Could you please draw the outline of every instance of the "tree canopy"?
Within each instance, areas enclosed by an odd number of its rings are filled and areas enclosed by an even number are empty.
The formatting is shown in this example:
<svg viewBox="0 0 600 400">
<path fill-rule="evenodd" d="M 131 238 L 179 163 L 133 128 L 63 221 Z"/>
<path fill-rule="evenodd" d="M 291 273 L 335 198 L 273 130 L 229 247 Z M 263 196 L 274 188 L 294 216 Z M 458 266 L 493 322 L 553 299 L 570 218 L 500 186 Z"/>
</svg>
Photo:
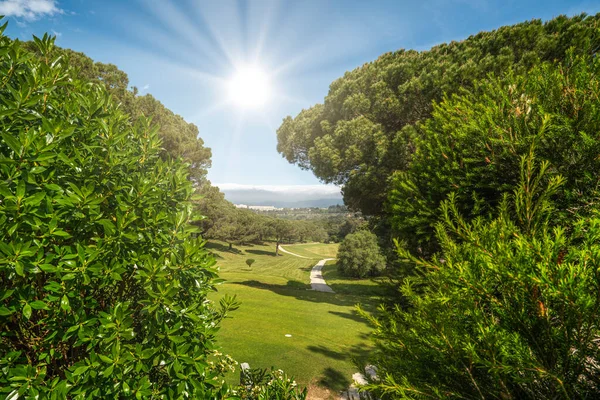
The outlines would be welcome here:
<svg viewBox="0 0 600 400">
<path fill-rule="evenodd" d="M 74 75 L 80 79 L 99 84 L 104 85 L 115 101 L 130 118 L 132 122 L 143 116 L 149 118 L 153 126 L 158 126 L 158 134 L 162 141 L 161 157 L 182 157 L 190 166 L 190 178 L 200 185 L 205 179 L 207 171 L 211 164 L 211 152 L 210 148 L 205 147 L 197 126 L 187 122 L 180 116 L 174 113 L 150 94 L 140 95 L 137 88 L 129 88 L 129 79 L 126 73 L 118 69 L 115 65 L 96 62 L 81 52 L 54 47 L 52 57 L 60 57 L 72 67 Z M 40 55 L 36 47 L 31 41 L 24 45 L 35 54 Z"/>
<path fill-rule="evenodd" d="M 277 132 L 278 150 L 287 160 L 313 172 L 325 182 L 343 185 L 344 199 L 347 205 L 367 215 L 382 215 L 389 190 L 389 179 L 395 171 L 403 171 L 408 167 L 415 147 L 407 128 L 432 116 L 433 103 L 462 90 L 474 88 L 474 83 L 491 75 L 501 76 L 510 71 L 520 74 L 545 61 L 553 62 L 565 59 L 567 51 L 571 46 L 578 55 L 595 52 L 600 42 L 598 23 L 600 16 L 581 15 L 571 18 L 562 16 L 544 23 L 535 20 L 480 33 L 462 41 L 438 45 L 427 51 L 400 50 L 383 56 L 352 71 L 332 83 L 323 103 L 302 111 L 295 118 L 286 117 Z"/>
</svg>

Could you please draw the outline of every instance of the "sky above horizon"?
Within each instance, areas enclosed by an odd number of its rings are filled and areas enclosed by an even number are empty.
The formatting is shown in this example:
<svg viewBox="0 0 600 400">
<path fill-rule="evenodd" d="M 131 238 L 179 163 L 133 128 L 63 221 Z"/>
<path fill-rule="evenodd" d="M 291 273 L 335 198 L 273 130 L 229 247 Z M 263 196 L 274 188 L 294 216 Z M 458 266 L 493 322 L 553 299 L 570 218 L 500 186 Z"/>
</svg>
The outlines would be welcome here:
<svg viewBox="0 0 600 400">
<path fill-rule="evenodd" d="M 263 1 L 225 0 L 213 1 L 173 0 L 0 0 L 0 13 L 8 16 L 10 22 L 6 34 L 25 41 L 47 32 L 57 35 L 57 45 L 80 51 L 97 61 L 114 64 L 127 73 L 132 86 L 136 86 L 142 94 L 151 93 L 171 110 L 197 125 L 206 146 L 212 148 L 212 165 L 208 178 L 214 183 L 262 186 L 316 185 L 320 183 L 313 174 L 287 162 L 276 150 L 276 131 L 284 117 L 297 115 L 301 110 L 323 101 L 330 83 L 348 71 L 377 58 L 380 54 L 404 48 L 426 50 L 439 43 L 464 39 L 478 32 L 537 18 L 547 20 L 562 14 L 600 13 L 600 1 L 428 0 L 419 1 L 383 0 L 373 2 L 342 0 Z M 246 109 L 230 101 L 228 88 L 237 69 L 250 64 L 259 64 L 270 84 L 272 94 L 262 107 Z"/>
</svg>

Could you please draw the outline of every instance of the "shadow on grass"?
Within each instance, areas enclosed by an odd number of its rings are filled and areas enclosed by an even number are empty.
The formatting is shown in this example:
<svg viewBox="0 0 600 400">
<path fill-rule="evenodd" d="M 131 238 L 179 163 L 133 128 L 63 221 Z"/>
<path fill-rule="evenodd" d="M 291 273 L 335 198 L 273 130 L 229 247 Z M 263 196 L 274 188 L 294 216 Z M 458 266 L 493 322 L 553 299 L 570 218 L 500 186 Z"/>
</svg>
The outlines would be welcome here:
<svg viewBox="0 0 600 400">
<path fill-rule="evenodd" d="M 336 360 L 348 360 L 357 363 L 366 362 L 372 349 L 363 343 L 360 344 L 356 344 L 352 346 L 344 346 L 340 351 L 332 349 L 324 345 L 312 345 L 306 346 L 308 350 Z"/>
<path fill-rule="evenodd" d="M 345 312 L 331 311 L 327 311 L 331 314 L 344 318 L 363 323 L 369 326 L 369 322 L 364 318 L 360 315 L 359 315 L 357 311 L 353 310 L 352 311 L 347 313 Z"/>
<path fill-rule="evenodd" d="M 379 300 L 344 294 L 337 294 L 325 293 L 311 290 L 307 290 L 310 286 L 301 282 L 295 281 L 288 281 L 286 285 L 278 284 L 271 284 L 260 282 L 256 280 L 248 280 L 240 282 L 231 282 L 231 284 L 241 285 L 263 290 L 268 290 L 279 295 L 294 297 L 299 300 L 320 303 L 327 303 L 342 306 L 346 306 L 350 307 L 360 303 L 367 312 L 374 312 Z"/>
<path fill-rule="evenodd" d="M 369 296 L 386 296 L 389 288 L 382 284 L 386 279 L 382 277 L 368 278 L 354 278 L 342 276 L 340 274 L 337 270 L 336 264 L 328 264 L 323 268 L 322 273 L 323 277 L 328 284 L 336 293 Z M 364 284 L 365 281 L 369 281 L 375 283 L 375 285 L 369 284 Z"/>
<path fill-rule="evenodd" d="M 260 255 L 275 256 L 275 252 L 271 251 L 259 250 L 246 250 L 246 253 L 257 255 Z"/>
<path fill-rule="evenodd" d="M 243 251 L 234 247 L 233 246 L 230 250 L 229 246 L 224 244 L 212 242 L 207 242 L 204 247 L 209 250 L 214 250 L 222 252 L 226 252 L 234 254 L 243 254 Z"/>
<path fill-rule="evenodd" d="M 339 371 L 333 368 L 329 367 L 324 369 L 320 378 L 318 382 L 321 385 L 329 388 L 336 391 L 340 391 L 345 389 L 350 386 L 351 383 L 349 378 Z"/>
</svg>

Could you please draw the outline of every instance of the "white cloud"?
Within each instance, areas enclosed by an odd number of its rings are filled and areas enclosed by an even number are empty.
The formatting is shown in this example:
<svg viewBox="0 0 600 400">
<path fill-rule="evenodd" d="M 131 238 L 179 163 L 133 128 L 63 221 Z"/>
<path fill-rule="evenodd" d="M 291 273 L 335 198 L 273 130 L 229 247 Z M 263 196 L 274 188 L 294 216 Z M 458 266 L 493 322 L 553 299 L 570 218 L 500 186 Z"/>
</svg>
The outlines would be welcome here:
<svg viewBox="0 0 600 400">
<path fill-rule="evenodd" d="M 52 30 L 53 35 L 57 37 L 58 38 L 62 36 L 62 33 L 57 31 L 53 29 Z"/>
<path fill-rule="evenodd" d="M 143 91 L 147 91 L 150 87 L 150 86 L 149 84 L 145 84 L 142 88 L 141 90 Z"/>
<path fill-rule="evenodd" d="M 33 21 L 45 16 L 50 16 L 63 13 L 61 9 L 57 7 L 56 0 L 4 0 L 0 2 L 0 14 L 9 17 L 13 17 L 22 18 L 29 21 Z"/>
<path fill-rule="evenodd" d="M 219 183 L 215 184 L 221 191 L 266 191 L 271 192 L 301 195 L 319 195 L 332 196 L 340 195 L 341 189 L 339 186 L 331 185 L 255 185 L 231 183 Z"/>
</svg>

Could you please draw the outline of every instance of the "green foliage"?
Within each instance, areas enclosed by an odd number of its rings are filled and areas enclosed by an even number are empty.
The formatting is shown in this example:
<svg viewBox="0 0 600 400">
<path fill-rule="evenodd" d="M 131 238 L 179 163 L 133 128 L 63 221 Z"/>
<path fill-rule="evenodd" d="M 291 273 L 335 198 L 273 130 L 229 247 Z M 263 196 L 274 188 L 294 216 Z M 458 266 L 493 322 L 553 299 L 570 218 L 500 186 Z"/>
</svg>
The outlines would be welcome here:
<svg viewBox="0 0 600 400">
<path fill-rule="evenodd" d="M 256 260 L 254 259 L 246 259 L 246 261 L 245 261 L 249 268 L 251 268 L 253 264 L 254 264 Z"/>
<path fill-rule="evenodd" d="M 204 217 L 195 223 L 201 227 L 204 237 L 211 239 L 224 241 L 230 244 L 230 248 L 235 244 L 258 243 L 271 239 L 288 242 L 309 240 L 323 242 L 327 240 L 327 231 L 314 221 L 281 219 L 277 216 L 272 217 L 267 214 L 257 212 L 253 210 L 236 208 L 233 204 L 226 200 L 218 188 L 210 185 L 210 182 L 205 182 L 197 191 L 198 198 L 195 202 L 196 208 Z"/>
<path fill-rule="evenodd" d="M 469 222 L 462 215 L 455 195 L 442 205 L 443 222 L 438 225 L 437 234 L 442 250 L 440 257 L 431 261 L 415 258 L 405 251 L 400 252 L 418 268 L 419 276 L 405 280 L 402 290 L 408 307 L 381 308 L 382 316 L 371 319 L 377 329 L 375 334 L 380 350 L 378 361 L 380 381 L 374 381 L 366 388 L 384 398 L 536 399 L 563 398 L 597 398 L 600 394 L 600 329 L 597 322 L 600 318 L 600 215 L 596 210 L 591 218 L 578 218 L 572 225 L 550 228 L 549 221 L 554 215 L 554 208 L 549 200 L 566 181 L 552 173 L 547 162 L 534 163 L 533 152 L 521 159 L 521 177 L 513 194 L 504 197 L 497 209 L 498 216 L 490 220 L 480 217 Z"/>
<path fill-rule="evenodd" d="M 344 240 L 340 244 L 337 257 L 338 261 L 338 269 L 342 275 L 360 278 L 379 275 L 385 267 L 385 259 L 381 253 L 377 241 L 377 237 L 372 233 L 366 230 L 363 230 L 347 235 Z"/>
<path fill-rule="evenodd" d="M 51 54 L 42 55 L 34 42 L 29 42 L 24 45 L 31 52 L 39 57 L 60 57 L 73 68 L 71 74 L 82 80 L 103 85 L 126 114 L 130 116 L 131 121 L 135 121 L 141 117 L 148 117 L 152 122 L 152 126 L 156 126 L 158 130 L 158 135 L 162 140 L 160 155 L 163 159 L 182 157 L 189 165 L 189 178 L 196 183 L 202 183 L 211 164 L 211 149 L 204 147 L 204 141 L 199 137 L 199 131 L 196 125 L 187 122 L 180 116 L 175 114 L 167 108 L 150 94 L 140 95 L 135 87 L 129 90 L 129 80 L 126 73 L 118 69 L 115 65 L 95 62 L 85 54 L 68 49 L 53 47 Z"/>
<path fill-rule="evenodd" d="M 435 103 L 465 88 L 472 89 L 475 83 L 491 75 L 500 76 L 511 70 L 521 75 L 532 67 L 546 61 L 552 62 L 564 60 L 568 49 L 573 47 L 578 54 L 590 54 L 596 51 L 600 42 L 597 26 L 600 16 L 581 15 L 570 18 L 562 16 L 544 23 L 535 20 L 474 35 L 463 41 L 438 45 L 427 51 L 400 50 L 382 55 L 376 60 L 353 70 L 331 84 L 329 92 L 323 103 L 304 110 L 294 118 L 286 117 L 278 131 L 278 150 L 287 160 L 313 172 L 324 181 L 343 185 L 344 201 L 352 209 L 359 210 L 365 215 L 385 215 L 384 204 L 388 191 L 388 180 L 395 171 L 404 171 L 409 165 L 414 146 L 411 140 L 411 126 L 430 117 Z"/>
<path fill-rule="evenodd" d="M 572 56 L 562 65 L 542 64 L 521 77 L 511 74 L 502 79 L 492 79 L 480 82 L 472 90 L 447 98 L 434 108 L 433 117 L 414 128 L 412 135 L 416 148 L 410 167 L 394 177 L 389 200 L 389 210 L 395 235 L 409 244 L 409 248 L 424 255 L 432 254 L 437 248 L 434 230 L 440 204 L 451 193 L 455 193 L 460 213 L 471 218 L 489 213 L 499 204 L 504 193 L 519 184 L 520 156 L 527 153 L 534 144 L 538 157 L 549 162 L 549 176 L 562 175 L 566 181 L 562 191 L 555 198 L 558 211 L 553 220 L 557 223 L 566 222 L 575 215 L 584 215 L 597 201 L 598 180 L 595 171 L 600 170 L 600 141 L 596 138 L 600 126 L 600 110 L 597 99 L 600 94 L 600 63 L 596 58 Z"/>
<path fill-rule="evenodd" d="M 190 239 L 191 195 L 193 190 L 185 163 L 160 158 L 161 142 L 155 128 L 144 118 L 134 123 L 112 100 L 104 87 L 78 79 L 62 58 L 53 56 L 54 40 L 46 36 L 34 39 L 39 58 L 4 37 L 0 36 L 0 283 L 0 392 L 12 400 L 18 397 L 62 399 L 67 398 L 199 398 L 226 397 L 227 388 L 221 384 L 224 359 L 215 352 L 214 334 L 227 311 L 236 307 L 234 299 L 223 298 L 218 308 L 205 298 L 216 282 L 215 259 L 204 250 L 201 239 Z"/>
<path fill-rule="evenodd" d="M 241 385 L 239 390 L 241 399 L 254 400 L 305 400 L 307 395 L 307 388 L 300 389 L 294 380 L 288 377 L 282 370 L 251 369 L 242 373 Z"/>
</svg>

